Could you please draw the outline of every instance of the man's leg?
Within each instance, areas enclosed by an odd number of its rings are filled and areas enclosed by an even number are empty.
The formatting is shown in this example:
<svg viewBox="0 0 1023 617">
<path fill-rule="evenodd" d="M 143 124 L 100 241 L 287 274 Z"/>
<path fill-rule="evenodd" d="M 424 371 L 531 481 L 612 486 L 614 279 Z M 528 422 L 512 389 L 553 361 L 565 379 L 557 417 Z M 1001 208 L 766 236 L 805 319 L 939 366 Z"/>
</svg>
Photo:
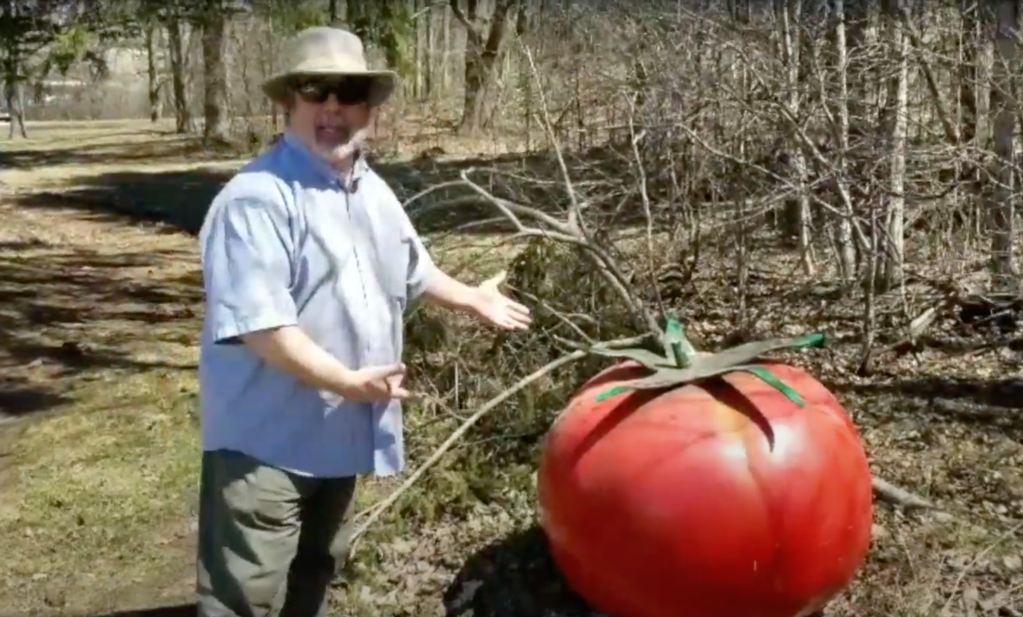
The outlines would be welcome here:
<svg viewBox="0 0 1023 617">
<path fill-rule="evenodd" d="M 325 617 L 329 586 L 346 559 L 350 541 L 352 516 L 354 510 L 356 479 L 352 478 L 321 480 L 313 493 L 304 501 L 302 511 L 302 527 L 297 554 L 291 566 L 285 603 L 280 617 Z"/>
<path fill-rule="evenodd" d="M 203 453 L 200 489 L 198 562 L 197 567 L 198 617 L 265 617 L 272 614 L 281 602 L 290 564 L 297 550 L 300 532 L 300 508 L 303 493 L 310 490 L 309 481 L 265 465 L 243 454 L 228 450 Z"/>
</svg>

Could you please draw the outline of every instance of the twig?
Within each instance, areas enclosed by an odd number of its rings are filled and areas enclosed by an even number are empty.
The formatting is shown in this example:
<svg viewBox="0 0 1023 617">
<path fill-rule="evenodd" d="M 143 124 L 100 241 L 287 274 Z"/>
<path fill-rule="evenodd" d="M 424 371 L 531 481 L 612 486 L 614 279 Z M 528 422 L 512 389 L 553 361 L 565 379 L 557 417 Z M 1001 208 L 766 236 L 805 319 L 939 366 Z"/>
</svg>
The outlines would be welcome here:
<svg viewBox="0 0 1023 617">
<path fill-rule="evenodd" d="M 927 510 L 939 510 L 936 506 L 923 498 L 891 484 L 883 479 L 873 476 L 872 479 L 872 488 L 876 495 L 885 502 L 908 509 Z"/>
<path fill-rule="evenodd" d="M 497 197 L 468 177 L 475 169 L 470 168 L 460 172 L 461 178 L 467 186 L 497 208 L 515 227 L 519 237 L 543 237 L 574 245 L 582 249 L 601 275 L 616 291 L 638 324 L 653 334 L 659 334 L 661 329 L 652 313 L 646 309 L 639 297 L 628 289 L 628 279 L 610 253 L 595 242 L 585 237 L 578 226 L 574 229 L 564 222 L 538 209 Z M 519 217 L 528 217 L 548 228 L 526 226 Z"/>
<path fill-rule="evenodd" d="M 961 570 L 956 579 L 953 589 L 939 614 L 949 614 L 950 607 L 957 596 L 957 593 L 968 573 L 975 569 L 978 563 L 995 548 L 1008 539 L 1013 538 L 1017 532 L 1023 527 L 1023 523 L 1018 523 L 1012 528 L 1002 534 L 993 542 L 979 552 L 969 564 Z"/>
<path fill-rule="evenodd" d="M 555 153 L 570 202 L 570 206 L 567 216 L 567 226 L 574 234 L 589 240 L 590 237 L 586 228 L 583 224 L 581 213 L 582 208 L 578 200 L 576 192 L 562 152 L 561 146 L 555 136 L 551 122 L 547 99 L 539 72 L 536 68 L 532 52 L 528 46 L 524 46 L 525 55 L 529 63 L 531 72 L 537 87 L 542 114 L 542 125 Z"/>
<path fill-rule="evenodd" d="M 645 137 L 646 132 L 636 133 L 634 121 L 635 107 L 635 97 L 629 100 L 630 107 L 629 120 L 630 141 L 632 148 L 632 152 L 638 175 L 637 183 L 646 225 L 646 234 L 648 265 L 651 286 L 655 293 L 660 310 L 664 312 L 665 308 L 663 298 L 656 280 L 653 233 L 654 228 L 651 201 L 649 196 L 647 175 L 639 147 L 639 142 Z"/>
<path fill-rule="evenodd" d="M 551 362 L 523 378 L 510 387 L 491 399 L 470 416 L 434 451 L 432 455 L 415 470 L 403 484 L 392 492 L 389 496 L 356 515 L 356 519 L 366 517 L 353 533 L 351 553 L 354 555 L 358 540 L 383 514 L 387 510 L 455 445 L 482 417 L 525 387 L 564 365 L 587 356 L 587 350 L 575 350 Z M 649 337 L 645 335 L 601 343 L 598 347 L 626 347 L 638 344 Z"/>
<path fill-rule="evenodd" d="M 533 294 L 521 289 L 512 288 L 517 293 L 531 300 L 538 306 L 546 311 L 571 330 L 590 346 L 596 342 L 590 336 L 567 316 L 555 309 L 547 302 Z"/>
</svg>

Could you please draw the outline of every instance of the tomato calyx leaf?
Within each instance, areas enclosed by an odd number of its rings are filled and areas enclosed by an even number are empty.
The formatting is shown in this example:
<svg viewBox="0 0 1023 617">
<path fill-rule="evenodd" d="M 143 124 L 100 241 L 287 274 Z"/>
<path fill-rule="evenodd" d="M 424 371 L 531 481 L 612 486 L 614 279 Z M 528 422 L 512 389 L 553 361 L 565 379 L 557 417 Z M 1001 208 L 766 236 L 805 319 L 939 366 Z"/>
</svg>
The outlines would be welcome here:
<svg viewBox="0 0 1023 617">
<path fill-rule="evenodd" d="M 744 371 L 754 375 L 776 389 L 799 406 L 805 406 L 805 402 L 798 393 L 763 366 L 757 366 L 756 361 L 769 352 L 784 349 L 798 349 L 822 346 L 825 342 L 825 334 L 817 332 L 795 337 L 787 337 L 746 343 L 715 353 L 698 353 L 685 336 L 684 330 L 679 322 L 673 318 L 668 318 L 663 338 L 664 357 L 645 349 L 608 349 L 590 348 L 591 353 L 635 361 L 651 371 L 650 375 L 619 384 L 597 395 L 598 402 L 621 393 L 632 390 L 671 389 L 683 385 L 717 377 L 729 372 Z"/>
</svg>

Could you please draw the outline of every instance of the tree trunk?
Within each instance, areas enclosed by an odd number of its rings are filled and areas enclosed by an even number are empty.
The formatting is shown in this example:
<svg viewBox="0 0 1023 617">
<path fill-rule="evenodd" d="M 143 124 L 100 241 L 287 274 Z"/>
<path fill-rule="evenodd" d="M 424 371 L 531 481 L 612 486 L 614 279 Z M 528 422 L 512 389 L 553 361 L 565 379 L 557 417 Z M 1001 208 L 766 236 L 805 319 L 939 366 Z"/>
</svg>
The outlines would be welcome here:
<svg viewBox="0 0 1023 617">
<path fill-rule="evenodd" d="M 10 119 L 9 122 L 9 139 L 13 139 L 16 134 L 20 134 L 23 139 L 28 139 L 24 109 L 24 83 L 16 73 L 12 79 L 5 78 L 5 95 L 6 103 Z"/>
<path fill-rule="evenodd" d="M 184 48 L 182 40 L 180 20 L 177 16 L 170 16 L 166 24 L 172 76 L 172 85 L 176 124 L 176 132 L 180 134 L 190 133 L 195 130 L 187 95 L 185 76 L 185 63 Z"/>
<path fill-rule="evenodd" d="M 518 0 L 499 0 L 495 6 L 485 37 L 483 33 L 484 25 L 476 13 L 476 2 L 469 2 L 470 12 L 464 13 L 458 8 L 457 0 L 451 0 L 450 6 L 456 17 L 466 29 L 466 40 L 464 80 L 465 84 L 463 114 L 459 126 L 459 131 L 463 133 L 476 133 L 490 120 L 491 110 L 488 104 L 489 91 L 500 65 L 499 61 L 512 16 L 511 12 L 517 8 Z"/>
<path fill-rule="evenodd" d="M 405 40 L 407 35 L 408 25 L 405 21 L 405 10 L 407 6 L 402 6 L 407 0 L 377 0 L 378 15 L 377 22 L 371 30 L 370 40 L 382 48 L 384 52 L 386 64 L 390 69 L 400 73 L 407 73 L 409 41 Z"/>
<path fill-rule="evenodd" d="M 446 6 L 442 6 L 442 15 L 441 40 L 439 49 L 441 50 L 439 64 L 440 64 L 441 78 L 440 94 L 446 94 L 449 90 L 451 79 L 451 71 L 449 50 L 452 48 L 451 27 L 451 19 L 452 11 Z"/>
<path fill-rule="evenodd" d="M 348 0 L 345 19 L 348 26 L 353 32 L 363 40 L 364 44 L 372 40 L 374 23 L 374 11 L 365 0 Z"/>
<path fill-rule="evenodd" d="M 836 104 L 837 108 L 838 175 L 836 182 L 848 184 L 849 132 L 850 127 L 848 73 L 848 62 L 844 0 L 834 0 L 834 9 L 836 21 L 835 37 L 838 91 Z M 837 220 L 835 226 L 835 240 L 838 256 L 839 272 L 843 279 L 850 280 L 856 275 L 856 256 L 852 229 L 854 212 L 846 211 Z"/>
<path fill-rule="evenodd" d="M 415 73 L 415 88 L 414 94 L 415 98 L 421 100 L 427 98 L 430 68 L 430 45 L 432 14 L 431 5 L 423 0 L 409 0 L 413 8 L 412 13 L 415 17 L 415 32 L 416 36 L 415 57 L 416 64 Z"/>
<path fill-rule="evenodd" d="M 806 274 L 813 274 L 814 268 L 810 247 L 811 219 L 809 197 L 806 191 L 807 175 L 807 168 L 803 149 L 796 139 L 790 146 L 790 157 L 793 175 L 792 181 L 798 192 L 797 198 L 785 204 L 789 212 L 785 218 L 794 225 L 803 269 Z M 802 91 L 800 76 L 801 31 L 797 25 L 793 25 L 793 21 L 797 21 L 802 12 L 802 0 L 779 0 L 777 7 L 780 20 L 781 34 L 787 78 L 788 99 L 786 103 L 792 116 L 799 117 Z"/>
<path fill-rule="evenodd" d="M 1012 75 L 1015 69 L 1017 5 L 1015 0 L 998 0 L 993 7 L 994 13 L 992 26 L 995 56 L 990 87 L 990 96 L 993 130 L 993 158 L 990 176 L 992 184 L 987 192 L 988 198 L 987 208 L 989 216 L 991 289 L 995 292 L 1015 293 L 1018 287 L 1013 257 L 1013 234 L 1014 134 L 1016 122 L 1016 108 L 1013 93 Z"/>
<path fill-rule="evenodd" d="M 5 37 L 6 47 L 3 62 L 3 93 L 9 117 L 9 139 L 13 139 L 16 134 L 20 134 L 24 140 L 28 138 L 25 118 L 24 95 L 24 77 L 21 73 L 22 65 L 22 51 L 18 37 Z M 5 21 L 13 21 L 18 17 L 17 6 L 12 0 L 6 0 L 3 5 L 2 15 Z"/>
<path fill-rule="evenodd" d="M 876 69 L 872 61 L 877 45 L 877 4 L 875 0 L 856 0 L 845 4 L 843 13 L 846 21 L 847 74 L 853 76 L 849 102 L 850 124 L 850 138 L 868 135 L 876 122 L 876 115 L 870 111 L 874 106 L 872 99 L 876 98 Z"/>
<path fill-rule="evenodd" d="M 960 0 L 960 5 L 962 18 L 960 35 L 961 41 L 961 61 L 958 74 L 958 98 L 961 111 L 961 125 L 960 132 L 963 142 L 968 143 L 972 141 L 977 132 L 977 126 L 980 116 L 978 105 L 978 94 L 980 90 L 977 86 L 979 73 L 978 68 L 978 59 L 980 49 L 978 31 L 980 21 L 970 6 L 973 0 Z"/>
<path fill-rule="evenodd" d="M 206 144 L 223 143 L 227 141 L 228 119 L 226 115 L 227 103 L 227 82 L 225 57 L 226 51 L 226 22 L 225 11 L 219 0 L 209 0 L 202 22 L 202 49 L 204 68 L 204 120 L 203 139 Z"/>
<path fill-rule="evenodd" d="M 155 24 L 149 24 L 146 29 L 145 36 L 145 40 L 147 59 L 148 91 L 148 96 L 150 107 L 150 116 L 151 122 L 156 123 L 162 118 L 162 103 L 160 94 L 161 86 L 161 80 L 156 59 L 156 54 L 155 35 L 157 27 Z"/>
<path fill-rule="evenodd" d="M 985 35 L 983 28 L 984 19 L 976 13 L 983 13 L 982 9 L 971 10 L 971 0 L 961 0 L 960 67 L 957 75 L 958 81 L 959 132 L 962 146 L 972 147 L 981 152 L 987 145 L 989 137 L 989 89 L 993 40 Z M 970 236 L 975 239 L 986 236 L 984 223 L 986 209 L 980 195 L 972 188 L 983 186 L 985 174 L 979 166 L 972 162 L 956 162 L 956 177 L 963 178 L 966 190 L 968 221 Z"/>
<path fill-rule="evenodd" d="M 904 27 L 896 12 L 898 0 L 889 0 L 891 7 L 889 25 L 891 36 L 891 49 L 896 59 L 897 72 L 892 81 L 889 96 L 890 116 L 886 119 L 890 124 L 888 139 L 890 164 L 885 229 L 886 239 L 882 242 L 883 268 L 880 282 L 881 290 L 891 289 L 901 281 L 904 256 L 905 184 L 908 108 L 908 73 L 909 39 L 904 31 Z"/>
</svg>

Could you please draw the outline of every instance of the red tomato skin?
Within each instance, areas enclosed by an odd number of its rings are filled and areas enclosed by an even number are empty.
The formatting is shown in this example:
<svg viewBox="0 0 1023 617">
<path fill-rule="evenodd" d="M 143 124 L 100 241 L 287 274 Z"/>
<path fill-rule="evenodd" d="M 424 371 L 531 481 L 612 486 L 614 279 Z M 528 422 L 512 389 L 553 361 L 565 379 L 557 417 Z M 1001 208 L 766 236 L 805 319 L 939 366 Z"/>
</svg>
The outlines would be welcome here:
<svg viewBox="0 0 1023 617">
<path fill-rule="evenodd" d="M 643 375 L 642 367 L 628 361 L 600 373 L 581 388 L 547 436 L 538 478 L 541 519 L 554 557 L 570 585 L 595 608 L 616 617 L 796 617 L 819 607 L 849 584 L 869 550 L 873 514 L 871 480 L 867 459 L 857 431 L 838 401 L 823 385 L 801 369 L 774 363 L 764 365 L 803 397 L 807 406 L 801 407 L 755 376 L 744 372 L 729 373 L 722 380 L 659 393 L 631 392 L 596 402 L 597 396 L 612 385 Z"/>
</svg>

